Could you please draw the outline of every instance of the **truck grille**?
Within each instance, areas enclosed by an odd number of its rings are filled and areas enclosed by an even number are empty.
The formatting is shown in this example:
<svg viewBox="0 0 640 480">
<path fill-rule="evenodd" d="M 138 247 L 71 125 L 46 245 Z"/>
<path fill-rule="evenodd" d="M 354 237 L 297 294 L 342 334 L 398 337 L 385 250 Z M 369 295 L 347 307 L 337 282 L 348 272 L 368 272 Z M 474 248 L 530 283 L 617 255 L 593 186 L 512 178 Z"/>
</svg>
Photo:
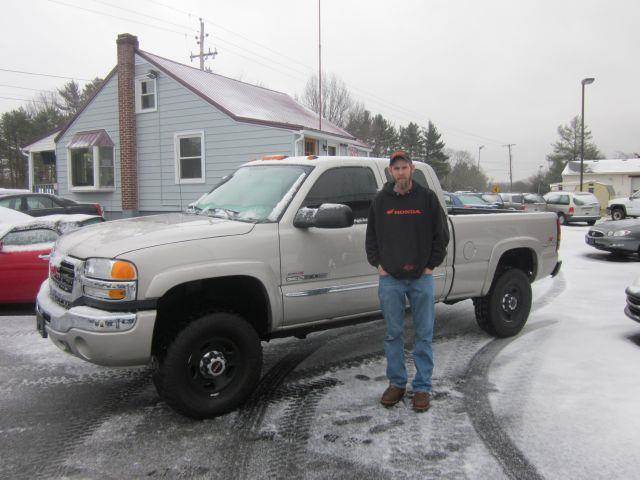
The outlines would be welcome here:
<svg viewBox="0 0 640 480">
<path fill-rule="evenodd" d="M 51 277 L 57 287 L 64 291 L 68 293 L 72 293 L 75 274 L 74 265 L 66 261 L 62 261 L 59 267 L 54 271 L 52 273 Z"/>
<path fill-rule="evenodd" d="M 594 237 L 603 237 L 605 236 L 604 233 L 596 230 L 590 230 L 588 233 L 589 236 Z"/>
</svg>

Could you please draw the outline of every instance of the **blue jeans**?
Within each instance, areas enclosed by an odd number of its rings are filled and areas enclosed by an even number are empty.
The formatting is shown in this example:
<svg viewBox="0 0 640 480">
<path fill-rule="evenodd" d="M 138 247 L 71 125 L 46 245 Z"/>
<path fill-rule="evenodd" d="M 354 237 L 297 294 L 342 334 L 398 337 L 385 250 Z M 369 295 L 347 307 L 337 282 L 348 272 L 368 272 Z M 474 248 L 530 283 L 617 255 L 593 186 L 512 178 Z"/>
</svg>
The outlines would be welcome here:
<svg viewBox="0 0 640 480">
<path fill-rule="evenodd" d="M 434 299 L 434 280 L 432 275 L 422 275 L 419 279 L 411 280 L 401 280 L 388 275 L 380 276 L 378 293 L 382 312 L 386 321 L 387 330 L 384 344 L 387 361 L 387 369 L 386 374 L 391 385 L 405 389 L 407 381 L 407 374 L 404 359 L 404 331 L 405 297 L 409 298 L 412 313 L 415 335 L 413 352 L 412 353 L 416 370 L 416 374 L 412 384 L 413 392 L 431 392 L 431 381 L 434 364 L 432 346 L 435 310 Z"/>
</svg>

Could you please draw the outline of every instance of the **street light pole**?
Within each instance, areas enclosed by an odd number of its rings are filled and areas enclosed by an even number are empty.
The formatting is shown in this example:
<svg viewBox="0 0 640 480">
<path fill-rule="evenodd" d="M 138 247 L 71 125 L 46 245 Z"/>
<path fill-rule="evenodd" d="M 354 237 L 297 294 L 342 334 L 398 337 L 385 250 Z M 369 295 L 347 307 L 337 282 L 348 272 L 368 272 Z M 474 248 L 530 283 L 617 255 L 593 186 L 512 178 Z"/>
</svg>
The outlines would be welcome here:
<svg viewBox="0 0 640 480">
<path fill-rule="evenodd" d="M 585 85 L 591 84 L 596 80 L 593 78 L 585 78 L 581 80 L 582 92 L 582 98 L 581 121 L 581 146 L 580 169 L 580 191 L 583 192 L 583 184 L 584 162 L 584 116 L 585 94 Z"/>
<path fill-rule="evenodd" d="M 480 158 L 481 150 L 486 146 L 482 145 L 478 147 L 478 166 L 477 164 L 478 170 L 480 167 Z"/>
</svg>

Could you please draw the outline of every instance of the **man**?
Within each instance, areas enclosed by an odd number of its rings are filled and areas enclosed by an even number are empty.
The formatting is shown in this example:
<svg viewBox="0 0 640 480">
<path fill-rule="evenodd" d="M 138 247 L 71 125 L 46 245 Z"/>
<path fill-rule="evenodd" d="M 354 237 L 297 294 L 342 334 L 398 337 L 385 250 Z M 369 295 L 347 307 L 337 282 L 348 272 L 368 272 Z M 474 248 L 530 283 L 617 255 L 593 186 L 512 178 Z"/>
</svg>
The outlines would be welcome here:
<svg viewBox="0 0 640 480">
<path fill-rule="evenodd" d="M 449 235 L 446 218 L 436 194 L 430 189 L 422 187 L 411 179 L 415 168 L 409 156 L 402 150 L 391 155 L 388 169 L 394 181 L 386 183 L 381 191 L 375 197 L 370 209 L 366 235 L 366 252 L 369 263 L 379 270 L 379 300 L 386 324 L 385 348 L 389 386 L 382 395 L 381 404 L 392 407 L 404 397 L 407 380 L 407 374 L 404 359 L 404 328 L 405 296 L 409 298 L 412 313 L 415 336 L 413 354 L 416 371 L 412 384 L 413 392 L 413 410 L 426 411 L 430 405 L 431 380 L 433 368 L 432 340 L 434 323 L 434 286 L 433 271 L 445 258 Z"/>
</svg>

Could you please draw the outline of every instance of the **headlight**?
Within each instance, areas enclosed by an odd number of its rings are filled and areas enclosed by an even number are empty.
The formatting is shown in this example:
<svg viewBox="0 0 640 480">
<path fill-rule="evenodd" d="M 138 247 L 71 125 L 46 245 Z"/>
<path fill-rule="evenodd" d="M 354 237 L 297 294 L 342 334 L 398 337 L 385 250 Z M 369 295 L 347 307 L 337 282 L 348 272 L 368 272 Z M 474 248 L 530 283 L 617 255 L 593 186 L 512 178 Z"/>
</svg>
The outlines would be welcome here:
<svg viewBox="0 0 640 480">
<path fill-rule="evenodd" d="M 132 281 L 137 279 L 137 271 L 133 263 L 121 260 L 115 260 L 99 258 L 89 258 L 85 264 L 85 276 L 91 278 L 103 280 L 128 281 Z"/>
<path fill-rule="evenodd" d="M 615 237 L 627 236 L 631 234 L 631 231 L 627 230 L 620 230 L 614 232 L 613 235 Z"/>
<path fill-rule="evenodd" d="M 86 261 L 84 271 L 84 275 L 82 279 L 83 291 L 86 296 L 102 300 L 117 301 L 128 301 L 136 299 L 137 287 L 137 270 L 133 263 L 121 260 L 116 260 L 97 258 L 91 258 Z"/>
</svg>

